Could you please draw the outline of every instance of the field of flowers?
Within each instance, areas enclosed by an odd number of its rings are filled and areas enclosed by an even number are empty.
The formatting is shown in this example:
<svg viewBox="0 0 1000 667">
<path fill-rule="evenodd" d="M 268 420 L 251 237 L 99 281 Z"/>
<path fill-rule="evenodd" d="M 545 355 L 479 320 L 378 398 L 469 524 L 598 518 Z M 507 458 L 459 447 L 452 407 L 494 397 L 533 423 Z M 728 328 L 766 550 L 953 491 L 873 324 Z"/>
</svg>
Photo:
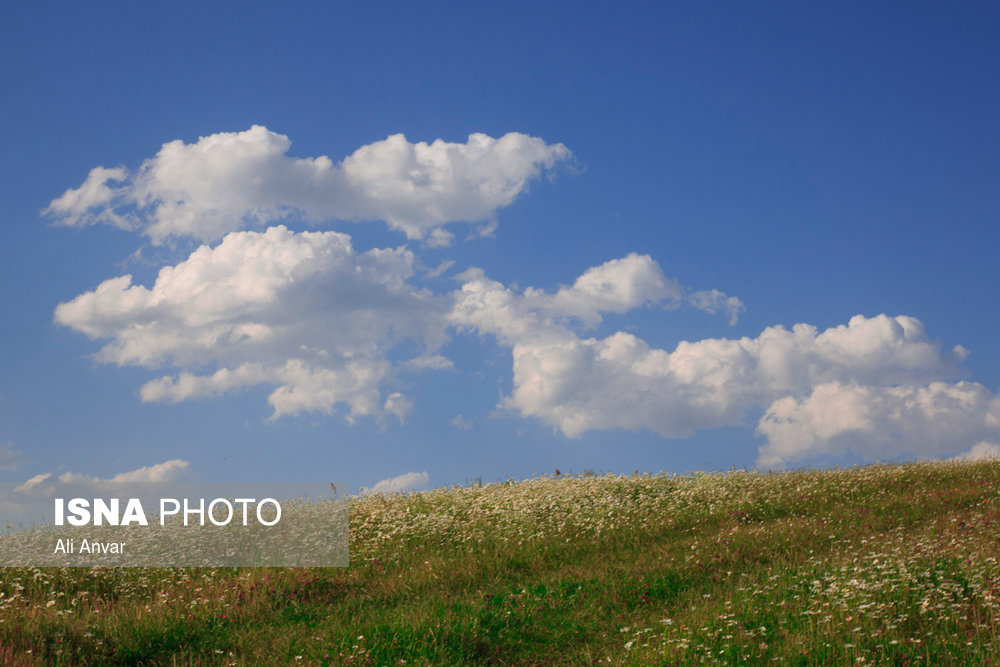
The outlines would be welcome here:
<svg viewBox="0 0 1000 667">
<path fill-rule="evenodd" d="M 350 567 L 329 569 L 7 568 L 0 571 L 0 659 L 6 664 L 362 664 L 745 664 L 987 664 L 1000 662 L 1000 462 L 961 463 L 941 462 L 766 474 L 740 471 L 689 475 L 565 475 L 400 495 L 356 497 L 350 503 Z"/>
</svg>

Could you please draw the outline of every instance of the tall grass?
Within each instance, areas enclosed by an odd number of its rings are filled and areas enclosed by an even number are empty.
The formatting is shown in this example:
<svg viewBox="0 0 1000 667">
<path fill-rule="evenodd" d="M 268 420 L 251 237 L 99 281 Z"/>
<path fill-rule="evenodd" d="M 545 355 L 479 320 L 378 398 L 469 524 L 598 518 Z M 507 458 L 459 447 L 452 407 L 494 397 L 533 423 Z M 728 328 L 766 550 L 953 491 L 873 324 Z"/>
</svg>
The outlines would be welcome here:
<svg viewBox="0 0 1000 667">
<path fill-rule="evenodd" d="M 1000 662 L 1000 538 L 1000 463 L 923 463 L 770 474 L 737 471 L 723 474 L 550 477 L 402 495 L 359 497 L 351 501 L 351 566 L 343 569 L 8 569 L 0 571 L 0 658 L 11 664 L 480 664 L 663 664 L 775 662 L 797 664 L 967 664 Z"/>
</svg>

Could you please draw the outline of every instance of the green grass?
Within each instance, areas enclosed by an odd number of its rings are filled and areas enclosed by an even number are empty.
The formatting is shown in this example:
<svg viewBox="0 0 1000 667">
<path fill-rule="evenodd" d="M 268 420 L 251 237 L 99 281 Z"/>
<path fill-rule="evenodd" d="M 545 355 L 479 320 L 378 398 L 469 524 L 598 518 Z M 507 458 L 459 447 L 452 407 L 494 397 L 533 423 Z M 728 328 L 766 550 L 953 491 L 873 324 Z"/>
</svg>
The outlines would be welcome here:
<svg viewBox="0 0 1000 667">
<path fill-rule="evenodd" d="M 0 569 L 0 659 L 7 664 L 308 664 L 312 665 L 529 664 L 755 664 L 990 664 L 1000 662 L 1000 463 L 925 463 L 775 474 L 740 472 L 683 476 L 568 476 L 351 500 L 351 567 L 340 569 Z"/>
</svg>

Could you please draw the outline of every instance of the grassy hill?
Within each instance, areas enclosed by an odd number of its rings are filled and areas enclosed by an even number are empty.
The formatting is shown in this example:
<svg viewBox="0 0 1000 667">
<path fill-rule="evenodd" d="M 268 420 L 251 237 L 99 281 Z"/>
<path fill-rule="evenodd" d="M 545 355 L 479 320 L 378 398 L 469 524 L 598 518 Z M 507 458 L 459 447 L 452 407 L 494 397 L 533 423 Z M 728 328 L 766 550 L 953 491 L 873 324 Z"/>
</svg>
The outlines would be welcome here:
<svg viewBox="0 0 1000 667">
<path fill-rule="evenodd" d="M 403 495 L 358 497 L 351 504 L 351 566 L 343 569 L 0 569 L 0 657 L 6 664 L 445 664 L 662 664 L 779 662 L 793 664 L 967 664 L 1000 662 L 1000 463 L 927 463 L 770 474 L 737 471 L 723 474 L 553 477 Z"/>
</svg>

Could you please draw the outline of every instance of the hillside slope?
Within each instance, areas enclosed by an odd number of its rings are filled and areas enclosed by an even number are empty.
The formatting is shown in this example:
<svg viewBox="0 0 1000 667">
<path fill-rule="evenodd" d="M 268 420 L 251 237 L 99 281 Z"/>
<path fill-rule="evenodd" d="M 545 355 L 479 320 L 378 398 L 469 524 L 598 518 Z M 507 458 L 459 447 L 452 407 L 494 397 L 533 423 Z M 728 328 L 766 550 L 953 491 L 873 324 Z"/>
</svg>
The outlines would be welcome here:
<svg viewBox="0 0 1000 667">
<path fill-rule="evenodd" d="M 351 566 L 329 570 L 9 569 L 0 571 L 0 657 L 10 664 L 371 664 L 666 664 L 702 662 L 737 664 L 777 660 L 793 664 L 866 663 L 967 664 L 1000 661 L 1000 462 L 983 463 L 927 463 L 771 474 L 738 471 L 721 474 L 552 477 L 402 495 L 357 497 L 351 504 Z"/>
</svg>

